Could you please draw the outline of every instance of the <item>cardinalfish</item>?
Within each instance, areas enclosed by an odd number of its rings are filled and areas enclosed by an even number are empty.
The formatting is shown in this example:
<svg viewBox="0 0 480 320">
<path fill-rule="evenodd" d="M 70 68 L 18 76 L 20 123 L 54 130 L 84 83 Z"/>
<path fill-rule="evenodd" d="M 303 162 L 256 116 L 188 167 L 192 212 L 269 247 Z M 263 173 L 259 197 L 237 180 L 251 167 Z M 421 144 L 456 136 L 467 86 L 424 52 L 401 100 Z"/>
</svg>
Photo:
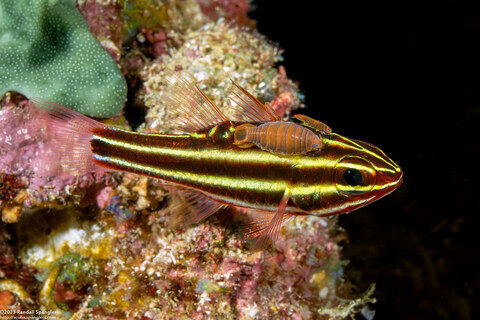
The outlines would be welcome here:
<svg viewBox="0 0 480 320">
<path fill-rule="evenodd" d="M 58 134 L 59 142 L 54 155 L 61 164 L 63 173 L 81 175 L 91 172 L 108 171 L 126 171 L 159 179 L 174 186 L 183 196 L 190 209 L 180 217 L 182 224 L 198 223 L 222 208 L 228 206 L 246 208 L 251 214 L 252 220 L 247 224 L 246 237 L 257 237 L 255 248 L 261 248 L 270 240 L 275 240 L 283 224 L 298 215 L 328 216 L 348 212 L 366 205 L 388 194 L 402 183 L 402 169 L 374 145 L 345 137 L 335 133 L 326 125 L 321 122 L 303 115 L 294 115 L 295 122 L 282 120 L 274 110 L 263 104 L 234 81 L 227 96 L 234 104 L 232 115 L 228 117 L 200 90 L 192 76 L 184 73 L 168 72 L 166 78 L 168 90 L 164 101 L 180 114 L 175 121 L 175 134 L 140 133 L 127 131 L 101 123 L 57 104 L 33 97 L 32 102 L 43 110 L 49 128 Z"/>
</svg>

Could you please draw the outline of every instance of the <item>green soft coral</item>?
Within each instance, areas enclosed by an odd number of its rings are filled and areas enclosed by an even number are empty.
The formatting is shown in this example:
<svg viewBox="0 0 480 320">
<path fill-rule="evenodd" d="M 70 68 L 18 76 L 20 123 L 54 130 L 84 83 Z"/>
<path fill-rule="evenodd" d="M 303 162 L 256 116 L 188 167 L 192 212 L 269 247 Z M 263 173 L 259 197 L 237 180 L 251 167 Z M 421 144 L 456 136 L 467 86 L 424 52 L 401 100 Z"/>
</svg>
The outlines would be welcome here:
<svg viewBox="0 0 480 320">
<path fill-rule="evenodd" d="M 8 91 L 16 91 L 28 97 L 39 97 L 59 103 L 84 114 L 95 117 L 110 117 L 116 114 L 122 109 L 127 91 L 125 79 L 114 61 L 91 34 L 86 21 L 76 9 L 74 0 L 0 0 L 0 97 Z"/>
</svg>

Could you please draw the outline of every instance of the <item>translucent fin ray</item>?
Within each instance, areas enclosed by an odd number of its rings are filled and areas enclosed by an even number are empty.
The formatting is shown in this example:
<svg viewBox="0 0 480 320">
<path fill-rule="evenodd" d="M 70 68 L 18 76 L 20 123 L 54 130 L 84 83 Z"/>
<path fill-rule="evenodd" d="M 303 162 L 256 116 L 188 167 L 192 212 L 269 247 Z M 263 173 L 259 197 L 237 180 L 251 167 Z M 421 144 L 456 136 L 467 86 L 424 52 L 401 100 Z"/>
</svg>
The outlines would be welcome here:
<svg viewBox="0 0 480 320">
<path fill-rule="evenodd" d="M 277 121 L 281 120 L 280 116 L 271 108 L 263 104 L 247 91 L 235 82 L 232 80 L 232 84 L 228 91 L 228 99 L 233 102 L 234 113 L 231 119 L 232 121 L 249 122 L 262 122 Z"/>
<path fill-rule="evenodd" d="M 251 239 L 256 238 L 261 235 L 268 225 L 274 216 L 275 212 L 260 210 L 252 209 L 248 209 L 248 220 L 242 225 L 243 237 L 247 239 Z M 295 215 L 288 214 L 284 214 L 282 221 L 282 226 L 284 225 L 293 219 Z"/>
<path fill-rule="evenodd" d="M 169 70 L 165 70 L 165 80 L 168 85 L 164 97 L 165 102 L 168 106 L 169 112 L 175 119 L 175 128 L 185 133 L 197 132 L 201 130 L 217 124 L 223 123 L 229 120 L 210 99 L 199 89 L 193 76 L 185 72 L 174 72 Z M 176 112 L 180 112 L 180 116 L 176 117 Z"/>
<path fill-rule="evenodd" d="M 48 175 L 83 175 L 89 173 L 100 173 L 105 171 L 105 169 L 96 165 L 94 160 L 90 142 L 93 136 L 93 130 L 97 128 L 103 128 L 107 126 L 65 107 L 50 101 L 39 98 L 31 98 L 30 102 L 34 104 L 38 109 L 42 110 L 41 117 L 45 122 L 47 126 L 47 130 L 52 140 L 51 143 L 55 148 L 41 155 L 38 160 L 40 173 Z"/>
<path fill-rule="evenodd" d="M 269 243 L 274 243 L 277 239 L 279 235 L 282 226 L 285 221 L 289 219 L 291 215 L 285 212 L 287 204 L 290 198 L 291 192 L 289 188 L 287 188 L 283 197 L 280 203 L 277 211 L 263 230 L 258 237 L 253 247 L 253 251 L 258 251 L 264 249 L 268 247 Z"/>
<path fill-rule="evenodd" d="M 179 197 L 182 204 L 179 208 L 176 208 L 175 216 L 171 224 L 174 226 L 185 227 L 189 225 L 198 223 L 202 221 L 219 210 L 228 206 L 218 202 L 210 198 L 202 193 L 192 189 L 174 186 L 173 188 Z"/>
</svg>

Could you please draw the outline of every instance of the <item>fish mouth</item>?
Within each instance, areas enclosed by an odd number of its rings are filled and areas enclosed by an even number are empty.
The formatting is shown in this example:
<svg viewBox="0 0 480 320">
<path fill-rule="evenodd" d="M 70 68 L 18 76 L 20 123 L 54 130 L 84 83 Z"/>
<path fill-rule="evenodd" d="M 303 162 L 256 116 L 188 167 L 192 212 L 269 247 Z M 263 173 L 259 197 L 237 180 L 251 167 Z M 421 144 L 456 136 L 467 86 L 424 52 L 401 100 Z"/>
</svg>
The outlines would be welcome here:
<svg viewBox="0 0 480 320">
<path fill-rule="evenodd" d="M 394 172 L 390 177 L 390 182 L 388 183 L 393 190 L 403 184 L 403 171 L 399 165 L 396 162 L 392 161 L 394 164 Z"/>
<path fill-rule="evenodd" d="M 401 176 L 397 184 L 397 187 L 403 184 L 403 173 L 402 171 Z"/>
<path fill-rule="evenodd" d="M 396 187 L 398 187 L 403 184 L 403 174 L 404 174 L 402 170 L 398 165 L 397 163 L 397 175 L 396 182 L 397 180 Z"/>
<path fill-rule="evenodd" d="M 398 170 L 396 170 L 395 174 L 388 176 L 383 177 L 383 178 L 376 182 L 383 186 L 377 189 L 378 194 L 377 195 L 377 199 L 385 196 L 389 194 L 398 188 L 403 182 L 403 173 L 402 171 L 399 167 Z"/>
</svg>

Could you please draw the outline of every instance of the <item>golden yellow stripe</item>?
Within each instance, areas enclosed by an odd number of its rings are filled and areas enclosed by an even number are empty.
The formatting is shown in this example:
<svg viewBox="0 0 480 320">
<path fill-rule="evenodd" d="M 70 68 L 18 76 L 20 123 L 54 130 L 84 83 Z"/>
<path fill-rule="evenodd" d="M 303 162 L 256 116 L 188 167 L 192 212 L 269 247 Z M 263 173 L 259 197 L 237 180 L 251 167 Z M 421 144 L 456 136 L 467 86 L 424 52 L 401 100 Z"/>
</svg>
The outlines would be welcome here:
<svg viewBox="0 0 480 320">
<path fill-rule="evenodd" d="M 337 159 L 331 159 L 327 157 L 309 157 L 304 155 L 294 156 L 285 156 L 274 154 L 257 149 L 241 150 L 241 151 L 230 149 L 211 149 L 207 150 L 178 148 L 150 146 L 129 143 L 96 136 L 93 138 L 109 145 L 131 151 L 146 154 L 152 154 L 158 156 L 170 156 L 177 157 L 181 159 L 194 159 L 198 161 L 209 160 L 215 159 L 220 160 L 229 159 L 230 161 L 247 162 L 252 165 L 262 165 L 267 164 L 283 166 L 290 166 L 307 170 L 312 169 L 326 169 L 331 168 L 337 163 Z"/>
<path fill-rule="evenodd" d="M 264 180 L 249 178 L 240 178 L 236 179 L 226 176 L 216 176 L 212 175 L 198 174 L 191 172 L 167 170 L 124 160 L 119 158 L 109 157 L 102 157 L 95 154 L 95 158 L 99 161 L 105 163 L 109 163 L 122 168 L 131 170 L 135 172 L 141 172 L 150 175 L 182 184 L 182 182 L 191 184 L 200 185 L 207 187 L 217 187 L 224 188 L 255 191 L 262 190 L 268 190 L 273 192 L 278 191 L 284 191 L 286 186 L 285 181 L 281 179 L 264 181 Z"/>
<path fill-rule="evenodd" d="M 231 149 L 213 149 L 205 150 L 167 147 L 147 146 L 96 136 L 95 135 L 94 139 L 109 145 L 131 151 L 146 154 L 151 154 L 159 156 L 173 156 L 182 159 L 210 160 L 213 159 L 227 159 L 243 161 L 247 161 L 252 164 L 262 164 L 269 163 L 275 165 L 281 165 L 301 167 L 305 169 L 326 168 L 334 165 L 335 161 L 324 158 L 299 156 L 283 156 L 274 154 L 260 150 L 255 149 L 238 151 Z"/>
</svg>

